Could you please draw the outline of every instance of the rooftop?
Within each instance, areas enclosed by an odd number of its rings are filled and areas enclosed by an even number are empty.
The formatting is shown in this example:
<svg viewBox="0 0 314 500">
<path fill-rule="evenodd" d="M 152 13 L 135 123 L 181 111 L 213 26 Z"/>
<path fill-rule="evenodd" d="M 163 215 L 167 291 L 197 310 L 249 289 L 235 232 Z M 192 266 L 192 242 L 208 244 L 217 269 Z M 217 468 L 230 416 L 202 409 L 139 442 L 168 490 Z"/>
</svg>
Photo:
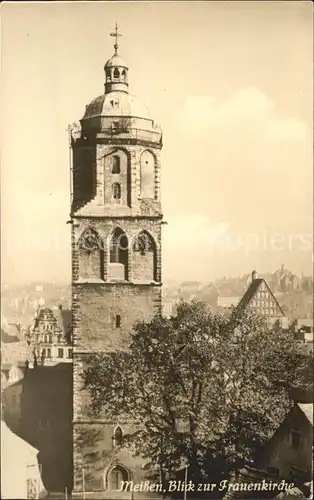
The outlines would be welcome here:
<svg viewBox="0 0 314 500">
<path fill-rule="evenodd" d="M 298 403 L 298 406 L 307 418 L 313 427 L 313 403 Z"/>
</svg>

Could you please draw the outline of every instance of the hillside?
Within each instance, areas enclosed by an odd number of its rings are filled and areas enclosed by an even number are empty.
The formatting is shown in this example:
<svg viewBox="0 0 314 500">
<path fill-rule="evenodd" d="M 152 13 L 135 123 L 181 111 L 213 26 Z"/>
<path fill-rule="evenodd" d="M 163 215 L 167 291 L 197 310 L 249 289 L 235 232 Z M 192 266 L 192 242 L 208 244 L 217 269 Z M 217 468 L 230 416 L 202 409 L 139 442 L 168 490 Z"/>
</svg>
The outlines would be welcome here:
<svg viewBox="0 0 314 500">
<path fill-rule="evenodd" d="M 215 310 L 217 307 L 218 299 L 230 298 L 235 302 L 241 298 L 251 281 L 251 275 L 247 274 L 240 277 L 226 277 L 207 284 L 198 282 L 166 283 L 164 287 L 164 303 L 170 302 L 175 303 L 180 300 L 191 300 L 194 298 L 204 301 Z M 260 276 L 265 278 L 271 289 L 275 295 L 287 316 L 292 319 L 299 318 L 313 317 L 313 281 L 312 277 L 302 277 L 300 278 L 282 266 L 281 268 L 273 273 L 266 273 Z"/>
</svg>

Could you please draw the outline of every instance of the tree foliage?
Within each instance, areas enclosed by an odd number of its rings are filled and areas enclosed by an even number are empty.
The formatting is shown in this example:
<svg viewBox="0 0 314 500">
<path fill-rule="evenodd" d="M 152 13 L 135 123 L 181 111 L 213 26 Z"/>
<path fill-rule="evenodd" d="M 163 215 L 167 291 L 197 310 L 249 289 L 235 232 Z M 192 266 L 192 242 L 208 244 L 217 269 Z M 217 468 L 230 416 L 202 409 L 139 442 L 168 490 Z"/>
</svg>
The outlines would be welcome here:
<svg viewBox="0 0 314 500">
<path fill-rule="evenodd" d="M 253 460 L 254 455 L 271 436 L 282 421 L 292 404 L 288 393 L 297 379 L 303 386 L 308 383 L 305 367 L 309 360 L 307 356 L 300 356 L 296 350 L 290 333 L 284 332 L 278 327 L 270 329 L 263 319 L 244 311 L 235 310 L 229 318 L 211 313 L 202 302 L 194 301 L 190 303 L 183 302 L 178 306 L 177 315 L 169 319 L 157 316 L 149 323 L 137 323 L 129 336 L 128 349 L 90 355 L 84 374 L 85 386 L 90 390 L 93 413 L 106 412 L 106 416 L 116 421 L 130 420 L 136 423 L 134 431 L 125 438 L 125 445 L 148 460 L 149 468 L 167 480 L 184 464 L 188 464 L 197 479 L 208 477 L 208 471 L 219 472 L 224 477 Z"/>
</svg>

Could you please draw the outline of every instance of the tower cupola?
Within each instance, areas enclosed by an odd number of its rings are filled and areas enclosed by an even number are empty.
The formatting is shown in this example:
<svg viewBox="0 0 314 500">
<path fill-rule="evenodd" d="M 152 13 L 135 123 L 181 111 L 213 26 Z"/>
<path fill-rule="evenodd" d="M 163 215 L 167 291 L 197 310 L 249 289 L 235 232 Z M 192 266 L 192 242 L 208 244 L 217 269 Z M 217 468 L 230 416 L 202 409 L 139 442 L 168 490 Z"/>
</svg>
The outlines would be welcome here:
<svg viewBox="0 0 314 500">
<path fill-rule="evenodd" d="M 115 31 L 109 35 L 115 37 L 115 42 L 114 46 L 115 52 L 113 56 L 107 61 L 104 67 L 105 75 L 105 94 L 114 91 L 119 91 L 123 92 L 128 93 L 128 68 L 126 64 L 123 60 L 118 53 L 118 37 L 122 35 L 118 31 L 118 27 L 116 23 Z"/>
</svg>

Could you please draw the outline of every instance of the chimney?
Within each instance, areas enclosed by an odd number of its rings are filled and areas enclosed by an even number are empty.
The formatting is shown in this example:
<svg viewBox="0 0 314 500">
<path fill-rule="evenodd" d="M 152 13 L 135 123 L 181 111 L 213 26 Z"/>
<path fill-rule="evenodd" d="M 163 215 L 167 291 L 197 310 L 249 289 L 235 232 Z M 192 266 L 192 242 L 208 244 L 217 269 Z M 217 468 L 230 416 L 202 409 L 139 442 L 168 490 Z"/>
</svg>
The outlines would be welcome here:
<svg viewBox="0 0 314 500">
<path fill-rule="evenodd" d="M 256 270 L 253 270 L 251 275 L 252 277 L 252 282 L 258 278 L 258 276 Z"/>
</svg>

